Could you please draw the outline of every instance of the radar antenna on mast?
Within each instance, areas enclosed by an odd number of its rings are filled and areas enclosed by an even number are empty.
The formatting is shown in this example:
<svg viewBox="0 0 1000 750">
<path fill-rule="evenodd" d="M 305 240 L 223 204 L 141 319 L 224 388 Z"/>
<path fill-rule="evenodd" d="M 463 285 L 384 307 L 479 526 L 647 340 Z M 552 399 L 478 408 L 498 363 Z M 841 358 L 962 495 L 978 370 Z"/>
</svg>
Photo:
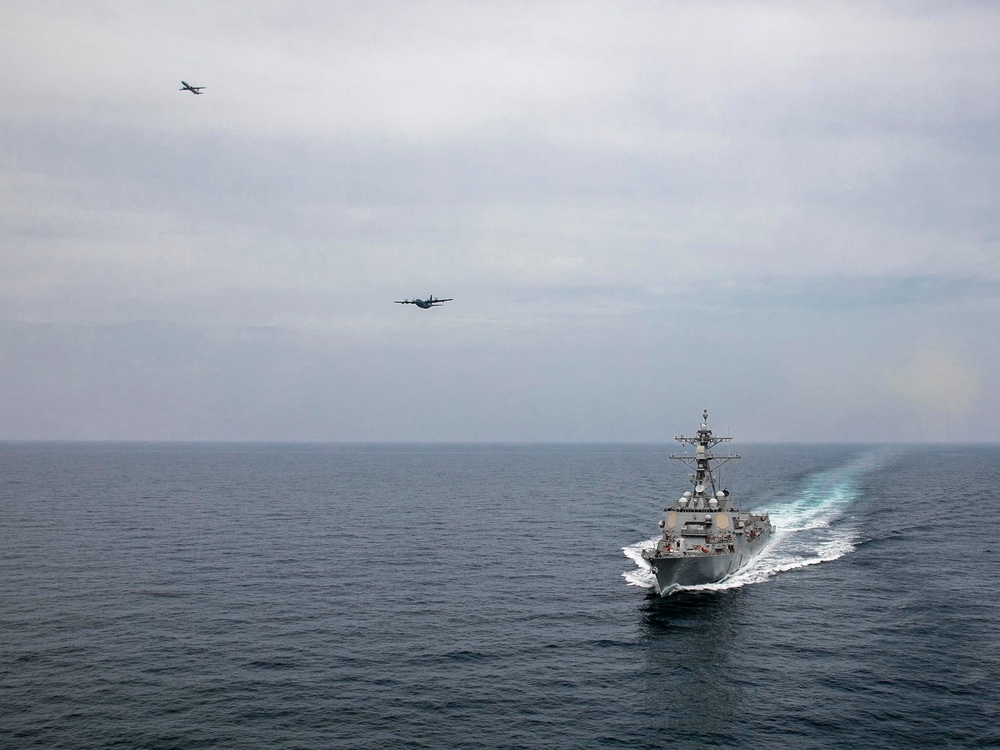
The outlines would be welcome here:
<svg viewBox="0 0 1000 750">
<path fill-rule="evenodd" d="M 741 456 L 737 453 L 726 455 L 715 455 L 710 451 L 718 444 L 731 441 L 731 437 L 715 436 L 707 424 L 708 411 L 704 408 L 703 416 L 704 421 L 694 437 L 679 435 L 674 439 L 683 445 L 689 445 L 695 448 L 695 456 L 669 454 L 670 459 L 682 461 L 696 471 L 689 477 L 694 489 L 692 507 L 697 507 L 701 503 L 705 503 L 722 489 L 718 486 L 716 474 L 722 465 Z M 723 508 L 729 508 L 728 500 L 726 500 Z M 710 488 L 710 493 L 705 492 Z"/>
</svg>

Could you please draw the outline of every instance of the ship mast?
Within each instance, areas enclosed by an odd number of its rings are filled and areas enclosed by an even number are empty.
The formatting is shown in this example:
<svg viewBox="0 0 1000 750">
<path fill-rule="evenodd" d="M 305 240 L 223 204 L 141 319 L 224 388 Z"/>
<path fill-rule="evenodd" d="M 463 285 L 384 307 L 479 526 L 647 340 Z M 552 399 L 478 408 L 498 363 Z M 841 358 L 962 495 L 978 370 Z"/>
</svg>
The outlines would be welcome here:
<svg viewBox="0 0 1000 750">
<path fill-rule="evenodd" d="M 739 453 L 722 456 L 717 456 L 711 453 L 711 449 L 720 443 L 732 441 L 732 437 L 715 437 L 707 426 L 708 412 L 706 408 L 703 412 L 703 420 L 695 437 L 678 436 L 674 439 L 683 445 L 691 445 L 695 450 L 695 456 L 669 454 L 669 459 L 682 461 L 695 470 L 690 476 L 690 480 L 695 489 L 689 505 L 690 509 L 703 509 L 711 506 L 713 499 L 726 510 L 730 507 L 728 492 L 720 490 L 716 485 L 714 469 L 731 460 L 740 458 Z"/>
</svg>

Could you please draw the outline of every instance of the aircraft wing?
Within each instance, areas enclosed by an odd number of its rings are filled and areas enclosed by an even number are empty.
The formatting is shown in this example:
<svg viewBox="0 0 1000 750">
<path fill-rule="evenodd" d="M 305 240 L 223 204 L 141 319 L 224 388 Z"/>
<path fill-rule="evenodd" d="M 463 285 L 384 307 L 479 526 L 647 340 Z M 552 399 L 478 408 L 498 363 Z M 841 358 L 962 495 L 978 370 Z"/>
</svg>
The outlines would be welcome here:
<svg viewBox="0 0 1000 750">
<path fill-rule="evenodd" d="M 442 302 L 453 301 L 453 298 L 441 299 L 436 299 L 436 298 L 432 301 L 436 303 L 438 302 Z"/>
<path fill-rule="evenodd" d="M 410 300 L 405 300 L 401 301 L 393 301 L 397 304 L 412 304 L 414 303 Z"/>
</svg>

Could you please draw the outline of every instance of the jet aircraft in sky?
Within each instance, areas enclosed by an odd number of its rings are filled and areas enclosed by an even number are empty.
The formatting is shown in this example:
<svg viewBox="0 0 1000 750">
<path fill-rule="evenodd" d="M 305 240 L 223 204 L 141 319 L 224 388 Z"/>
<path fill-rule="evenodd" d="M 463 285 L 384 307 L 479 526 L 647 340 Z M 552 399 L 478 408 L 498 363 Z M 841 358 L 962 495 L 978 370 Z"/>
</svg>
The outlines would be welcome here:
<svg viewBox="0 0 1000 750">
<path fill-rule="evenodd" d="M 205 87 L 203 86 L 193 86 L 182 80 L 182 87 L 179 91 L 189 91 L 196 95 L 200 95 Z"/>
<path fill-rule="evenodd" d="M 416 299 L 411 300 L 407 299 L 402 301 L 395 301 L 396 304 L 413 304 L 422 309 L 428 309 L 435 306 L 439 306 L 445 302 L 449 301 L 453 301 L 453 298 L 442 299 L 438 299 L 431 295 L 426 300 Z"/>
</svg>

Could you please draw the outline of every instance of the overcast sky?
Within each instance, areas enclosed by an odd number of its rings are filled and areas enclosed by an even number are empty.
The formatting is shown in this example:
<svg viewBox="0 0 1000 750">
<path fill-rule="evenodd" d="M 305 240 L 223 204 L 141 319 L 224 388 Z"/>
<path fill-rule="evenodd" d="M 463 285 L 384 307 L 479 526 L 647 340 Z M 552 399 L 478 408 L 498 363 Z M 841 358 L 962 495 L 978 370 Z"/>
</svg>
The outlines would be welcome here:
<svg viewBox="0 0 1000 750">
<path fill-rule="evenodd" d="M 663 441 L 696 428 L 702 409 L 740 441 L 999 441 L 1000 430 L 1000 4 L 967 2 L 181 2 L 5 1 L 0 14 L 0 439 Z M 455 299 L 428 311 L 392 301 L 429 294 Z M 201 97 L 179 90 L 180 80 L 207 87 Z"/>
</svg>

